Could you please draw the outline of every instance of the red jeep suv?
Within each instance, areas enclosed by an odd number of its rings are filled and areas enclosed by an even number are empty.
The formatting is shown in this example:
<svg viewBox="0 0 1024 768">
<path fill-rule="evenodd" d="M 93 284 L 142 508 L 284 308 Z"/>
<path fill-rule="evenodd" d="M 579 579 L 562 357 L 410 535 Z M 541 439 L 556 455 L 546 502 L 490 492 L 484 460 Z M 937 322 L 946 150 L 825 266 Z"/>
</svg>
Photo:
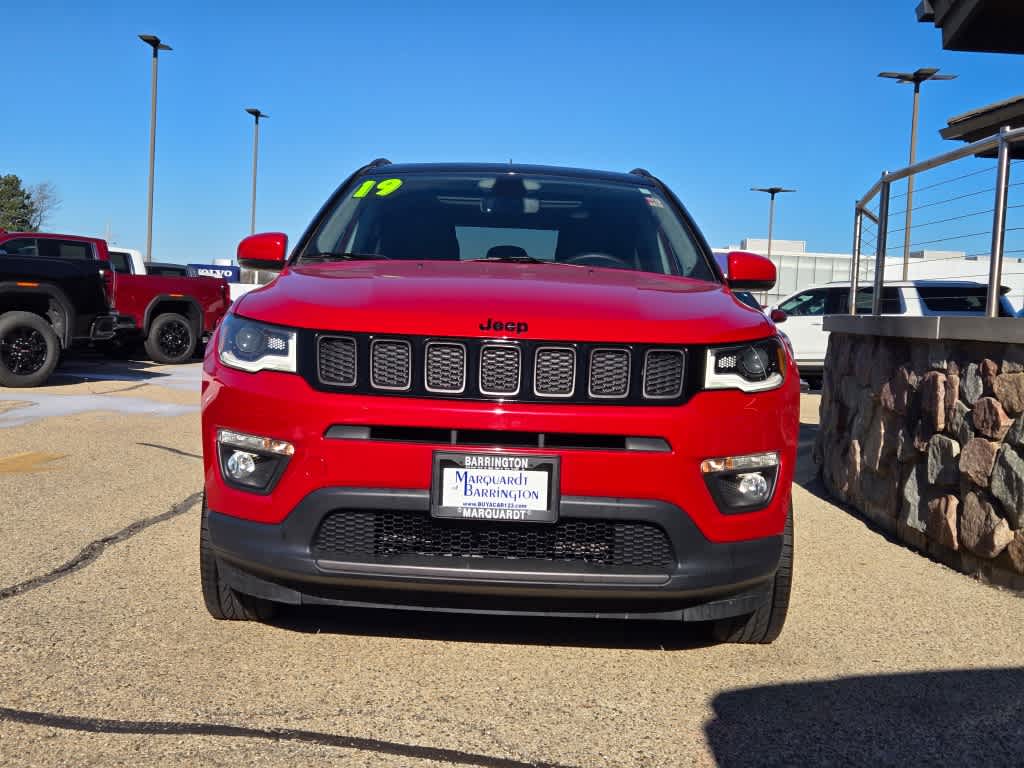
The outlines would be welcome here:
<svg viewBox="0 0 1024 768">
<path fill-rule="evenodd" d="M 352 174 L 324 206 L 288 257 L 283 233 L 258 234 L 241 241 L 237 256 L 244 267 L 281 270 L 274 282 L 235 301 L 206 351 L 202 387 L 205 493 L 200 546 L 202 588 L 208 611 L 219 619 L 266 619 L 277 604 L 316 604 L 708 622 L 719 640 L 770 643 L 781 631 L 789 601 L 792 559 L 791 488 L 798 440 L 799 381 L 790 352 L 768 318 L 734 298 L 734 289 L 763 290 L 775 282 L 775 268 L 761 256 L 730 252 L 725 276 L 688 213 L 663 183 L 641 168 L 628 174 L 520 165 L 460 164 L 395 165 L 379 159 Z"/>
</svg>

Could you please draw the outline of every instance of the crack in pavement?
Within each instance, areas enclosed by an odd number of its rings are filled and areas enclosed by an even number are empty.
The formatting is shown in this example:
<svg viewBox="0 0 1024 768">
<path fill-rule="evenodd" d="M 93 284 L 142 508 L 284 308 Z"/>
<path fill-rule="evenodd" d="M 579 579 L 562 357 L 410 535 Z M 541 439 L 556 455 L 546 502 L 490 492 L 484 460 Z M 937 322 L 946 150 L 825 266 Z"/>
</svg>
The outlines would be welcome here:
<svg viewBox="0 0 1024 768">
<path fill-rule="evenodd" d="M 369 738 L 341 735 L 305 730 L 278 728 L 259 728 L 212 723 L 161 721 L 127 721 L 62 715 L 51 713 L 0 707 L 0 720 L 67 730 L 94 733 L 143 735 L 210 736 L 263 739 L 274 741 L 290 741 L 371 752 L 423 760 L 431 760 L 482 768 L 571 768 L 563 764 L 541 761 L 525 761 L 445 748 L 415 745 Z"/>
<path fill-rule="evenodd" d="M 150 385 L 147 381 L 142 383 L 133 385 L 123 388 L 105 391 L 97 394 L 112 394 L 126 392 L 136 390 Z"/>
<path fill-rule="evenodd" d="M 163 450 L 183 456 L 202 460 L 203 456 L 191 453 L 167 446 L 145 442 L 136 442 L 137 445 L 159 449 Z"/>
<path fill-rule="evenodd" d="M 0 588 L 0 600 L 8 599 L 53 582 L 80 570 L 93 562 L 110 546 L 132 537 L 149 527 L 173 518 L 188 511 L 201 499 L 203 494 L 199 491 L 192 494 L 163 513 L 137 521 L 115 533 L 90 542 L 74 557 L 46 574 L 6 587 Z"/>
</svg>

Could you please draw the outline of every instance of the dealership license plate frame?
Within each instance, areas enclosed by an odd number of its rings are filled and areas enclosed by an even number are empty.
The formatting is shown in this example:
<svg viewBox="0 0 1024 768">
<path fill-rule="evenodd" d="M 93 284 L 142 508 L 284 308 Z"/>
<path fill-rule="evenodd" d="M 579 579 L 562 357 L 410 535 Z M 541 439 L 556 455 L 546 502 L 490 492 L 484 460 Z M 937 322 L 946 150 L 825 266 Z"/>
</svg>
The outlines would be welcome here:
<svg viewBox="0 0 1024 768">
<path fill-rule="evenodd" d="M 560 491 L 560 457 L 556 455 L 449 451 L 434 451 L 430 497 L 430 514 L 435 518 L 476 522 L 498 522 L 555 524 L 559 519 Z M 474 513 L 466 514 L 462 506 L 444 506 L 444 489 L 443 482 L 444 470 L 449 468 L 466 469 L 466 460 L 471 457 L 475 459 L 525 461 L 526 465 L 522 471 L 547 473 L 547 504 L 544 510 L 521 510 L 522 516 L 511 515 L 515 510 L 492 508 L 472 508 Z M 501 467 L 469 467 L 476 470 L 499 469 Z M 490 517 L 479 513 L 491 510 Z"/>
</svg>

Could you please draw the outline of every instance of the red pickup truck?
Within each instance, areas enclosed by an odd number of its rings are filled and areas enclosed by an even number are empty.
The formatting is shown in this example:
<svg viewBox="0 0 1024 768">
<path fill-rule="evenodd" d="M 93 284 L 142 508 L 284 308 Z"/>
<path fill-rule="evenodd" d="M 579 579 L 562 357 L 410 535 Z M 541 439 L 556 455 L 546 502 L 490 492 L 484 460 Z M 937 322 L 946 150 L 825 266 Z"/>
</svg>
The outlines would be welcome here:
<svg viewBox="0 0 1024 768">
<path fill-rule="evenodd" d="M 199 342 L 210 336 L 230 304 L 228 285 L 223 279 L 205 278 L 190 278 L 124 273 L 113 264 L 105 241 L 99 238 L 31 232 L 0 232 L 0 247 L 12 255 L 105 261 L 110 267 L 103 272 L 111 304 L 118 316 L 117 336 L 122 340 L 143 339 L 147 355 L 154 361 L 167 364 L 183 363 L 191 359 Z"/>
</svg>

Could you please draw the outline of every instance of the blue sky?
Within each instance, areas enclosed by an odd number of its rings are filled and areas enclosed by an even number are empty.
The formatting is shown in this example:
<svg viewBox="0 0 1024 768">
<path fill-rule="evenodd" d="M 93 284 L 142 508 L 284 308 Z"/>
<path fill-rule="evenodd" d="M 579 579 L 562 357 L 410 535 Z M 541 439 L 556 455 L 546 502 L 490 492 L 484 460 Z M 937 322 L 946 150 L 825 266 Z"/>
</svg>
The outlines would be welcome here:
<svg viewBox="0 0 1024 768">
<path fill-rule="evenodd" d="M 175 48 L 161 56 L 153 258 L 186 262 L 233 256 L 238 239 L 248 233 L 252 121 L 242 108 L 256 105 L 272 116 L 262 125 L 257 228 L 299 235 L 328 194 L 354 168 L 382 154 L 396 161 L 467 160 L 534 162 L 625 170 L 643 165 L 662 177 L 685 202 L 714 246 L 767 235 L 767 199 L 748 187 L 778 184 L 800 189 L 780 201 L 775 237 L 807 240 L 811 250 L 848 250 L 853 203 L 884 169 L 905 165 L 912 89 L 875 78 L 878 71 L 933 66 L 961 75 L 956 82 L 925 84 L 920 157 L 945 149 L 937 133 L 950 115 L 1018 93 L 1024 72 L 1024 57 L 943 52 L 938 29 L 915 22 L 916 0 L 867 0 L 855 4 L 790 0 L 600 2 L 407 2 L 79 3 L 41 1 L 5 12 L 4 56 L 9 74 L 6 116 L 0 123 L 0 173 L 17 173 L 28 183 L 52 180 L 64 202 L 47 229 L 102 236 L 108 225 L 120 245 L 144 249 L 149 102 L 149 52 L 135 34 L 157 33 Z"/>
</svg>

